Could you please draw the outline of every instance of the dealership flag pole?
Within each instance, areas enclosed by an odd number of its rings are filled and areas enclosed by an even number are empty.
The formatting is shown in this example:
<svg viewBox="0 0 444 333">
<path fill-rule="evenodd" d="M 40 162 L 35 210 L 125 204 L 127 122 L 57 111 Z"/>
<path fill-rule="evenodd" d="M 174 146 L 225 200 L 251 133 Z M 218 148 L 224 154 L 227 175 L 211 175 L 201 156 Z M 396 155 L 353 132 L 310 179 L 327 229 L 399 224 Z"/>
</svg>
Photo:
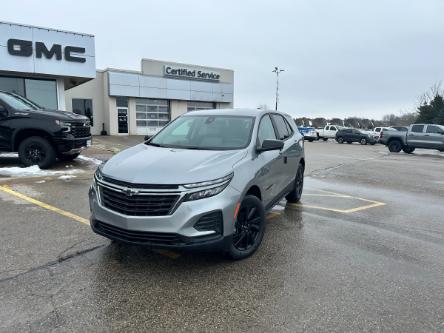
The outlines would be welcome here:
<svg viewBox="0 0 444 333">
<path fill-rule="evenodd" d="M 275 108 L 276 112 L 278 108 L 279 92 L 279 74 L 285 70 L 281 69 L 277 68 L 279 67 L 275 67 L 275 68 L 272 72 L 276 73 L 276 97 Z"/>
</svg>

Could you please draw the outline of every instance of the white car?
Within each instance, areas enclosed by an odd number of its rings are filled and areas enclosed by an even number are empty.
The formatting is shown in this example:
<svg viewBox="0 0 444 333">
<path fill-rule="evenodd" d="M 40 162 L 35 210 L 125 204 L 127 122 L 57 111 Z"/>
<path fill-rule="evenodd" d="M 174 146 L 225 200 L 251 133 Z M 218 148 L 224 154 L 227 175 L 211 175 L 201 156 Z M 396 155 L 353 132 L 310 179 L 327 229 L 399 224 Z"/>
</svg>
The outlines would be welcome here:
<svg viewBox="0 0 444 333">
<path fill-rule="evenodd" d="M 322 129 L 317 130 L 318 138 L 323 140 L 326 141 L 329 139 L 335 139 L 337 131 L 342 128 L 344 128 L 342 126 L 334 125 L 327 125 Z"/>
<path fill-rule="evenodd" d="M 393 130 L 392 128 L 386 127 L 376 127 L 372 130 L 374 131 L 370 131 L 369 134 L 370 135 L 377 141 L 379 141 L 381 133 L 384 130 Z"/>
</svg>

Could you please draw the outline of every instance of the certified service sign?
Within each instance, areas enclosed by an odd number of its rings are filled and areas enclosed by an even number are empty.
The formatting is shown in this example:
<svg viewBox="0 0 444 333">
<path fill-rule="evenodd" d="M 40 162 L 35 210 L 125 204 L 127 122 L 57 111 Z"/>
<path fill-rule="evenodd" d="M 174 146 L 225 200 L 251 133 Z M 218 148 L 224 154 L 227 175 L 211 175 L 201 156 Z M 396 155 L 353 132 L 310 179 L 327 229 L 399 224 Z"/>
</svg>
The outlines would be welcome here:
<svg viewBox="0 0 444 333">
<path fill-rule="evenodd" d="M 220 78 L 220 73 L 209 70 L 204 70 L 189 68 L 181 66 L 165 65 L 164 68 L 164 76 L 174 77 L 178 78 L 189 79 L 202 80 L 219 82 Z"/>
</svg>

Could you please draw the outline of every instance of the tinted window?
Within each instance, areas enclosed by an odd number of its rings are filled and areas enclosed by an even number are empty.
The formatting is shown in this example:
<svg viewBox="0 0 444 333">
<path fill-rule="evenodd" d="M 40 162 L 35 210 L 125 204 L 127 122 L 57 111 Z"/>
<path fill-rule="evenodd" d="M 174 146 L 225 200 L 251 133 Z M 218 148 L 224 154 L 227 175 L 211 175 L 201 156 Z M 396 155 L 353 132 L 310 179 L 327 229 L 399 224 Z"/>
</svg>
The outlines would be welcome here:
<svg viewBox="0 0 444 333">
<path fill-rule="evenodd" d="M 424 125 L 413 125 L 412 128 L 411 132 L 412 130 L 412 132 L 421 133 L 423 132 Z"/>
<path fill-rule="evenodd" d="M 36 110 L 37 108 L 32 102 L 28 102 L 25 98 L 7 94 L 5 93 L 0 92 L 0 99 L 14 109 L 23 111 L 28 110 Z"/>
<path fill-rule="evenodd" d="M 56 80 L 44 80 L 30 79 L 26 79 L 25 82 L 26 97 L 44 108 L 54 110 L 58 109 L 57 93 Z"/>
<path fill-rule="evenodd" d="M 276 127 L 278 134 L 280 140 L 285 140 L 288 136 L 289 138 L 289 133 L 283 117 L 279 115 L 272 115 L 274 121 L 277 128 Z"/>
<path fill-rule="evenodd" d="M 427 128 L 427 133 L 440 133 L 438 134 L 444 133 L 444 129 L 443 129 L 438 126 L 432 125 L 428 125 Z"/>
<path fill-rule="evenodd" d="M 120 97 L 116 97 L 116 106 L 119 107 L 128 107 L 128 97 L 122 97 L 118 96 Z"/>
<path fill-rule="evenodd" d="M 352 133 L 352 129 L 345 129 L 341 132 L 348 134 L 351 134 Z"/>
<path fill-rule="evenodd" d="M 381 128 L 377 128 L 376 127 L 375 132 L 380 132 L 381 130 Z"/>
<path fill-rule="evenodd" d="M 287 127 L 287 130 L 289 134 L 289 136 L 293 135 L 294 132 L 292 128 L 287 119 L 284 118 L 285 123 Z M 309 128 L 310 131 L 314 131 L 316 129 L 312 128 Z"/>
<path fill-rule="evenodd" d="M 335 126 L 332 126 L 331 125 L 330 130 L 335 131 L 337 130 Z"/>
<path fill-rule="evenodd" d="M 273 125 L 269 116 L 265 115 L 261 120 L 258 131 L 258 142 L 259 146 L 261 146 L 264 140 L 269 139 L 275 140 L 276 136 Z"/>
<path fill-rule="evenodd" d="M 72 102 L 72 109 L 74 113 L 86 116 L 90 119 L 91 125 L 92 127 L 93 125 L 93 114 L 92 99 L 73 99 Z"/>
</svg>

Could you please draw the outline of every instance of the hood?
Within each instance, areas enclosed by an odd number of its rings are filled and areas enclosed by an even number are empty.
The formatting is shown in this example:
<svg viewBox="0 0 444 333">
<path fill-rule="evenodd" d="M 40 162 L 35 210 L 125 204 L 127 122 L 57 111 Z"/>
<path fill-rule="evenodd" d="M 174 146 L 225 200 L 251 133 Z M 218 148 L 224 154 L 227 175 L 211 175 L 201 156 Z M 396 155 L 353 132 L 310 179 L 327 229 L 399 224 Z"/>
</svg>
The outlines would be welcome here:
<svg viewBox="0 0 444 333">
<path fill-rule="evenodd" d="M 141 144 L 128 149 L 112 157 L 104 166 L 102 170 L 105 176 L 132 183 L 153 184 L 182 184 L 213 180 L 224 176 L 232 172 L 234 164 L 246 156 L 246 149 L 233 151 L 194 150 L 157 147 Z"/>
<path fill-rule="evenodd" d="M 41 109 L 43 110 L 33 110 L 32 112 L 33 114 L 37 114 L 43 116 L 47 116 L 58 120 L 65 121 L 84 121 L 89 119 L 85 116 L 76 114 L 76 113 L 64 111 L 50 110 L 45 110 Z"/>
</svg>

